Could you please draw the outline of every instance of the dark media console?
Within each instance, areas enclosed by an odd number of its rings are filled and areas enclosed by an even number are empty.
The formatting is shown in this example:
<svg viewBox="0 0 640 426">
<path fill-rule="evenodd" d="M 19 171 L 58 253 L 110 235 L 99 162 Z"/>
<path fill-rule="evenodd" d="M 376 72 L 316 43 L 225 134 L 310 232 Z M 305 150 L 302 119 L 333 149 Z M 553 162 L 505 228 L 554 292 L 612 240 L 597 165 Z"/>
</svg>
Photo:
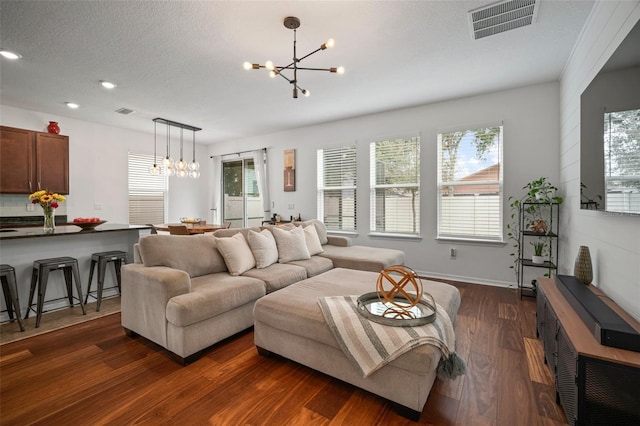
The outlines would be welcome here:
<svg viewBox="0 0 640 426">
<path fill-rule="evenodd" d="M 556 277 L 558 288 L 563 295 L 582 320 L 593 333 L 599 343 L 606 346 L 640 352 L 640 333 L 634 329 L 617 313 L 606 304 L 601 296 L 597 295 L 573 276 L 560 275 Z"/>
<path fill-rule="evenodd" d="M 570 425 L 640 425 L 640 353 L 612 346 L 634 347 L 636 334 L 640 331 L 640 324 L 607 298 L 599 289 L 579 283 L 579 287 L 572 286 L 572 277 L 562 276 L 556 279 L 542 278 L 538 280 L 536 319 L 538 335 L 543 343 L 544 357 L 552 372 L 556 388 L 556 402 L 561 404 Z M 573 289 L 579 295 L 574 296 Z M 582 291 L 587 290 L 592 296 Z"/>
</svg>

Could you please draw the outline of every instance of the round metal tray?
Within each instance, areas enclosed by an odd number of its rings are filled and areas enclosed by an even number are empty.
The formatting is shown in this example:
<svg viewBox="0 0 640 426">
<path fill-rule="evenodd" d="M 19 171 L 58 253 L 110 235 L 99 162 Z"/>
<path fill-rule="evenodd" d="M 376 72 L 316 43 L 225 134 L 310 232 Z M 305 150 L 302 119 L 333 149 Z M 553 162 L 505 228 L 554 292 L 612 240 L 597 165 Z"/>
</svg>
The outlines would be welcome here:
<svg viewBox="0 0 640 426">
<path fill-rule="evenodd" d="M 357 308 L 358 313 L 369 320 L 385 325 L 392 326 L 402 326 L 409 327 L 418 326 L 430 323 L 434 321 L 436 316 L 436 305 L 432 296 L 427 293 L 423 293 L 423 298 L 414 306 L 408 309 L 413 314 L 414 318 L 395 318 L 382 315 L 387 308 L 394 307 L 390 304 L 384 304 L 379 298 L 378 292 L 371 292 L 361 295 L 357 300 Z M 408 307 L 409 303 L 403 298 L 399 297 L 395 297 L 394 302 Z"/>
</svg>

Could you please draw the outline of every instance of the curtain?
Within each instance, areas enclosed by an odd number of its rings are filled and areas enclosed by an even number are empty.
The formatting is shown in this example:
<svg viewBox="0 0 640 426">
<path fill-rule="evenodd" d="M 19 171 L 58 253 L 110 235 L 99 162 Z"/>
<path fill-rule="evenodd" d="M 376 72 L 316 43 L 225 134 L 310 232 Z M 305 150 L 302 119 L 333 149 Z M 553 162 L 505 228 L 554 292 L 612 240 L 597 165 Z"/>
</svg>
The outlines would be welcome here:
<svg viewBox="0 0 640 426">
<path fill-rule="evenodd" d="M 271 217 L 269 190 L 267 171 L 267 152 L 266 148 L 253 151 L 254 164 L 259 192 L 262 200 L 263 214 L 263 219 L 267 220 Z"/>
<path fill-rule="evenodd" d="M 212 177 L 213 180 L 212 185 L 212 198 L 211 200 L 212 224 L 222 224 L 221 209 L 220 207 L 221 203 L 222 181 L 221 183 L 222 175 L 222 163 L 221 156 L 212 156 L 212 168 L 213 172 Z"/>
</svg>

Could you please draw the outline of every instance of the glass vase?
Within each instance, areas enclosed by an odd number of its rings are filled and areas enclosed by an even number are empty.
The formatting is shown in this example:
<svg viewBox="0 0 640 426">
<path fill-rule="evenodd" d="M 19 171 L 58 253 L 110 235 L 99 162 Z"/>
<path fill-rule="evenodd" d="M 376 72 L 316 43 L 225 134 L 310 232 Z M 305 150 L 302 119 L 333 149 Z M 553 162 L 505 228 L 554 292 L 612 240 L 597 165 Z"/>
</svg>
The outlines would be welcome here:
<svg viewBox="0 0 640 426">
<path fill-rule="evenodd" d="M 54 209 L 50 207 L 43 207 L 44 215 L 44 225 L 43 229 L 45 233 L 53 233 L 55 230 L 55 209 Z"/>
</svg>

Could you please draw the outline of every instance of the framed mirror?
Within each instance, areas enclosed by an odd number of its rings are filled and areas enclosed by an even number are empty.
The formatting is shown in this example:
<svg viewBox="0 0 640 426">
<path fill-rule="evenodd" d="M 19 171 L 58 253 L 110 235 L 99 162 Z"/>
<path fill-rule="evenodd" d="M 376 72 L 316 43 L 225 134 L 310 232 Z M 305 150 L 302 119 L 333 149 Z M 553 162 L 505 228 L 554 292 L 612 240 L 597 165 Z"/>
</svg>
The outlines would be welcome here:
<svg viewBox="0 0 640 426">
<path fill-rule="evenodd" d="M 640 23 L 637 23 L 582 94 L 581 96 L 580 153 L 581 208 L 627 214 L 640 214 L 640 47 Z"/>
</svg>

